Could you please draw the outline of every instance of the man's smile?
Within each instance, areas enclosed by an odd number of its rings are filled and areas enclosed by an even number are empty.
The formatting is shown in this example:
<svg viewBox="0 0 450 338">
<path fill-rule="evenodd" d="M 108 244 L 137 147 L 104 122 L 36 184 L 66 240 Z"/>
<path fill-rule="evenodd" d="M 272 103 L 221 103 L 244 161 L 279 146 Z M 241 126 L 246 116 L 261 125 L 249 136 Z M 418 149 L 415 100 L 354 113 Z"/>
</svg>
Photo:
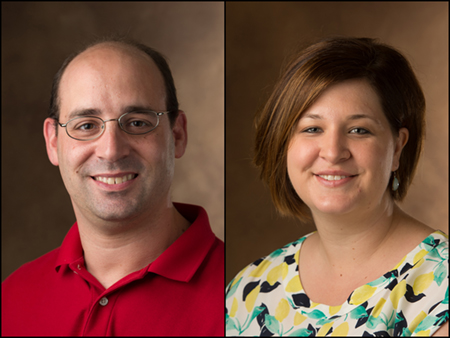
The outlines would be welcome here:
<svg viewBox="0 0 450 338">
<path fill-rule="evenodd" d="M 135 173 L 125 172 L 124 173 L 110 174 L 100 174 L 95 176 L 91 176 L 94 183 L 103 190 L 114 191 L 118 191 L 123 190 L 131 186 L 136 180 L 139 175 Z"/>
<path fill-rule="evenodd" d="M 133 179 L 137 177 L 137 174 L 125 174 L 125 175 L 117 177 L 115 176 L 92 176 L 95 180 L 100 181 L 104 183 L 112 185 L 113 184 L 120 184 Z"/>
</svg>

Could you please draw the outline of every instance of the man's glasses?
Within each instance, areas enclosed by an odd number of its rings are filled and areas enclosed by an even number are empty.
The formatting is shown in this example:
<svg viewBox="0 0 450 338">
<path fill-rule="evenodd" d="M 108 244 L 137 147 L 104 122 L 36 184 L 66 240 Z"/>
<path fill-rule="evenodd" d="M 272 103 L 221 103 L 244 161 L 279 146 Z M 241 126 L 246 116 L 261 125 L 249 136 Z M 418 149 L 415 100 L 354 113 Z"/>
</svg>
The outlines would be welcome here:
<svg viewBox="0 0 450 338">
<path fill-rule="evenodd" d="M 136 135 L 140 135 L 148 133 L 155 129 L 159 123 L 159 117 L 164 114 L 169 113 L 171 111 L 161 112 L 157 112 L 146 110 L 144 111 L 136 111 L 123 114 L 117 119 L 110 119 L 105 121 L 98 117 L 92 116 L 82 116 L 73 118 L 64 124 L 58 123 L 61 127 L 67 128 L 66 129 L 68 136 L 74 139 L 82 141 L 87 141 L 95 139 L 101 136 L 105 129 L 106 122 L 113 121 L 117 121 L 121 129 L 128 134 Z"/>
</svg>

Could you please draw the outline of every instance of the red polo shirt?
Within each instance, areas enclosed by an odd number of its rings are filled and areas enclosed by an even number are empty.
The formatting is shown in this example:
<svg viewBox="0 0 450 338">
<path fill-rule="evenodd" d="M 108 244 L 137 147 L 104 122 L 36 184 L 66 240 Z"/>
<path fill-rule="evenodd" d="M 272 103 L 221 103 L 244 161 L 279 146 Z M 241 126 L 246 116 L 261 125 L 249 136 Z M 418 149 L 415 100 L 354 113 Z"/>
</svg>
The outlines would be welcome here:
<svg viewBox="0 0 450 338">
<path fill-rule="evenodd" d="M 224 243 L 216 237 L 210 227 L 206 212 L 202 207 L 175 203 L 177 210 L 193 224 L 152 263 L 142 270 L 131 273 L 106 290 L 85 268 L 84 259 L 77 223 L 72 226 L 60 247 L 33 261 L 24 265 L 8 277 L 2 284 L 2 335 L 41 336 L 169 336 L 224 336 Z"/>
</svg>

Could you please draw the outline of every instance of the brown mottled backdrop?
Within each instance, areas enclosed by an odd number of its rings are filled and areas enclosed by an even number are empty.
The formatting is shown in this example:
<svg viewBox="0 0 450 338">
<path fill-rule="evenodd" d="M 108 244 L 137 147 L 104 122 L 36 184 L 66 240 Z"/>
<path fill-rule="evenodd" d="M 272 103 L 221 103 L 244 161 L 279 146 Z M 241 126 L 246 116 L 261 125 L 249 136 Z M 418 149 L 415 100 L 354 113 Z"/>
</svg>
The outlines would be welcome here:
<svg viewBox="0 0 450 338">
<path fill-rule="evenodd" d="M 250 2 L 234 2 L 226 5 L 226 228 L 226 283 L 247 264 L 300 237 L 313 230 L 312 225 L 303 225 L 294 220 L 278 216 L 272 204 L 268 191 L 258 179 L 258 173 L 251 163 L 254 132 L 253 119 L 255 111 L 263 105 L 279 74 L 281 66 L 289 55 L 317 39 L 330 35 L 343 35 L 378 38 L 402 51 L 412 64 L 421 83 L 427 100 L 427 136 L 424 155 L 421 160 L 418 171 L 406 200 L 400 205 L 405 211 L 434 228 L 443 230 L 448 233 L 448 26 L 448 2 L 442 2 Z"/>
<path fill-rule="evenodd" d="M 34 259 L 59 246 L 68 230 L 75 220 L 71 203 L 62 181 L 58 168 L 52 166 L 47 157 L 42 130 L 43 122 L 47 114 L 52 78 L 66 56 L 82 44 L 96 36 L 115 32 L 127 35 L 155 48 L 167 56 L 176 84 L 180 106 L 186 113 L 188 121 L 188 147 L 184 156 L 176 162 L 173 201 L 202 205 L 207 210 L 214 231 L 220 238 L 224 239 L 224 3 L 218 2 L 2 2 L 2 172 L 2 280 L 24 263 Z"/>
</svg>

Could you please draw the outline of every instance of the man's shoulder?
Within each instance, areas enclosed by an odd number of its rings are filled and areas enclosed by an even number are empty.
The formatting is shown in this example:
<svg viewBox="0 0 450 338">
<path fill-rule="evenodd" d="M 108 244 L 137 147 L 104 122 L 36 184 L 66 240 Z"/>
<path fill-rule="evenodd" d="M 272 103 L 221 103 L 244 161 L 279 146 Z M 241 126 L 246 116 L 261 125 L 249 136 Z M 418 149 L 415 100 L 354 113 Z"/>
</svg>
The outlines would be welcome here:
<svg viewBox="0 0 450 338">
<path fill-rule="evenodd" d="M 211 274 L 215 276 L 220 276 L 224 271 L 224 259 L 225 253 L 224 242 L 215 236 L 215 239 L 204 259 L 203 263 L 204 266 L 210 275 L 212 271 L 215 271 Z M 219 279 L 222 277 L 218 277 Z"/>
<path fill-rule="evenodd" d="M 223 253 L 224 255 L 224 243 L 221 239 L 216 236 L 215 235 L 215 240 L 213 245 L 213 249 Z"/>
<path fill-rule="evenodd" d="M 7 277 L 2 284 L 2 291 L 6 288 L 12 287 L 17 288 L 24 284 L 29 283 L 34 283 L 38 280 L 42 279 L 42 276 L 50 271 L 54 270 L 56 266 L 56 262 L 60 248 L 60 246 L 34 260 L 24 264 Z M 33 278 L 38 277 L 40 278 Z"/>
</svg>

